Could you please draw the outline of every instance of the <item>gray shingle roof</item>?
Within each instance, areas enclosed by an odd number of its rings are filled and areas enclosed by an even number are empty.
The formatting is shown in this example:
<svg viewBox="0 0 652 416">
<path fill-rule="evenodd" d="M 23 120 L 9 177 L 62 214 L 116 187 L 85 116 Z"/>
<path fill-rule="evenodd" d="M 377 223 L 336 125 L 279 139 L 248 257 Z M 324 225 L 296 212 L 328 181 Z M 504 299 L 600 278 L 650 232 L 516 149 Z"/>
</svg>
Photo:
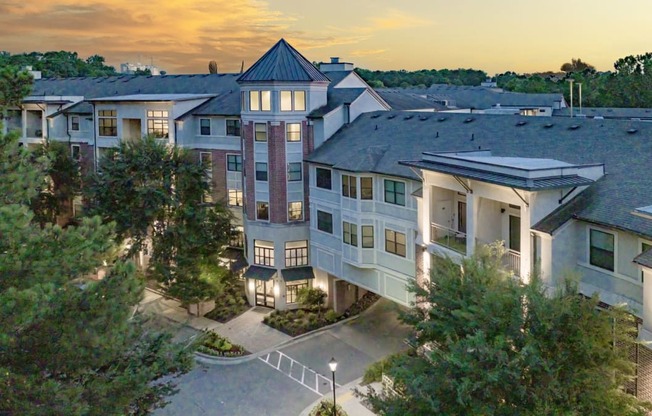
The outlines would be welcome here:
<svg viewBox="0 0 652 416">
<path fill-rule="evenodd" d="M 581 113 L 579 108 L 576 107 L 572 109 L 574 115 L 582 114 L 587 117 L 597 117 L 621 119 L 632 119 L 636 118 L 641 119 L 652 119 L 652 109 L 648 108 L 618 108 L 610 107 L 606 108 L 596 107 L 583 107 Z M 553 116 L 568 117 L 570 116 L 570 108 L 565 108 L 563 109 L 553 110 Z"/>
<path fill-rule="evenodd" d="M 200 116 L 203 115 L 211 116 L 218 115 L 226 116 L 233 115 L 239 115 L 241 110 L 240 103 L 240 96 L 237 91 L 232 91 L 213 98 L 196 108 L 191 110 L 191 114 Z"/>
<path fill-rule="evenodd" d="M 417 94 L 396 90 L 378 89 L 377 92 L 394 110 L 417 110 L 426 109 L 443 110 L 447 108 L 445 106 L 426 99 Z"/>
<path fill-rule="evenodd" d="M 449 106 L 455 106 L 459 108 L 488 109 L 493 107 L 497 104 L 506 107 L 552 107 L 555 102 L 561 102 L 563 98 L 562 94 L 538 94 L 509 92 L 498 89 L 476 86 L 460 86 L 440 84 L 434 84 L 430 87 L 425 89 L 410 88 L 402 90 L 397 90 L 407 93 L 415 94 L 432 101 L 441 101 L 445 100 L 449 102 Z M 377 92 L 388 91 L 383 89 L 378 89 Z"/>
<path fill-rule="evenodd" d="M 244 73 L 238 79 L 238 83 L 255 82 L 283 81 L 304 82 L 313 82 L 317 81 L 330 82 L 330 80 L 302 55 L 282 38 L 255 63 Z"/>
<path fill-rule="evenodd" d="M 343 104 L 349 104 L 356 100 L 356 99 L 368 89 L 364 88 L 333 88 L 328 90 L 327 95 L 327 104 L 312 111 L 308 117 L 314 118 L 324 116 Z"/>
<path fill-rule="evenodd" d="M 370 172 L 420 180 L 410 168 L 397 162 L 404 160 L 420 160 L 422 152 L 435 152 L 477 150 L 491 150 L 493 155 L 536 158 L 551 158 L 574 164 L 604 163 L 606 175 L 589 187 L 586 203 L 578 206 L 568 214 L 576 218 L 630 231 L 648 237 L 652 237 L 652 220 L 631 214 L 635 208 L 652 204 L 652 177 L 649 173 L 652 150 L 652 123 L 631 121 L 487 115 L 475 115 L 471 118 L 468 114 L 436 113 L 432 114 L 395 112 L 364 113 L 353 123 L 344 127 L 306 158 L 309 161 L 355 172 Z M 632 129 L 636 129 L 636 133 L 627 133 Z"/>
<path fill-rule="evenodd" d="M 41 96 L 82 96 L 88 99 L 111 96 L 138 94 L 222 94 L 231 91 L 240 91 L 236 79 L 240 74 L 197 74 L 195 75 L 179 75 L 145 76 L 126 75 L 102 77 L 43 78 L 34 81 L 33 90 L 29 98 L 37 98 Z"/>
<path fill-rule="evenodd" d="M 652 249 L 650 249 L 635 257 L 633 261 L 638 264 L 648 268 L 652 268 Z"/>
</svg>

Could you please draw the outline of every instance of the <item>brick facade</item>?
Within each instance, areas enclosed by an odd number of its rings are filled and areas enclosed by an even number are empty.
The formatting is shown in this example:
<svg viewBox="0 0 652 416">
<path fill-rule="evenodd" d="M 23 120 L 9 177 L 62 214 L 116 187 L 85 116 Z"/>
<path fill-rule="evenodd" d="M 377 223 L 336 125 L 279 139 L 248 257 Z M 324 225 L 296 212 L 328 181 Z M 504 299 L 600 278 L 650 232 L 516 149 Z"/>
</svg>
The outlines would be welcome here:
<svg viewBox="0 0 652 416">
<path fill-rule="evenodd" d="M 287 223 L 287 167 L 285 151 L 285 123 L 280 121 L 277 125 L 268 124 L 268 178 L 270 201 L 270 222 L 280 224 Z"/>
<path fill-rule="evenodd" d="M 241 151 L 206 149 L 192 149 L 194 158 L 198 163 L 200 160 L 200 153 L 210 153 L 212 160 L 212 179 L 211 184 L 212 194 L 214 202 L 227 204 L 227 200 L 228 196 L 227 191 L 227 154 L 241 154 Z"/>
<path fill-rule="evenodd" d="M 252 221 L 256 220 L 255 180 L 254 142 L 254 123 L 250 121 L 248 122 L 243 122 L 241 127 L 244 147 L 243 174 L 245 187 L 244 198 L 244 215 L 248 220 Z"/>
</svg>

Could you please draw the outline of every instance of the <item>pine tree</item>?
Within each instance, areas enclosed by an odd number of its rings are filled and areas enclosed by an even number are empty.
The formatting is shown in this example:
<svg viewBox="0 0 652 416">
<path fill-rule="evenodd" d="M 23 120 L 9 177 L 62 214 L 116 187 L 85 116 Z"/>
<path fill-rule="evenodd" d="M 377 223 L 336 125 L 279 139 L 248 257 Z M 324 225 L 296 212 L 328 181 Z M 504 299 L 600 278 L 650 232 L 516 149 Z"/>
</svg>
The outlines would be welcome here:
<svg viewBox="0 0 652 416">
<path fill-rule="evenodd" d="M 136 276 L 134 265 L 115 260 L 116 248 L 113 224 L 102 224 L 100 217 L 82 219 L 79 226 L 63 228 L 53 223 L 38 224 L 29 204 L 44 186 L 50 162 L 46 155 L 36 157 L 19 145 L 16 136 L 0 137 L 0 286 L 0 411 L 13 415 L 78 415 L 99 414 L 108 415 L 145 414 L 164 403 L 165 397 L 174 392 L 174 378 L 190 369 L 192 355 L 188 348 L 170 343 L 170 335 L 148 332 L 139 316 L 131 316 L 143 293 L 143 281 Z M 91 279 L 97 267 L 106 262 L 112 268 L 103 280 Z"/>
</svg>

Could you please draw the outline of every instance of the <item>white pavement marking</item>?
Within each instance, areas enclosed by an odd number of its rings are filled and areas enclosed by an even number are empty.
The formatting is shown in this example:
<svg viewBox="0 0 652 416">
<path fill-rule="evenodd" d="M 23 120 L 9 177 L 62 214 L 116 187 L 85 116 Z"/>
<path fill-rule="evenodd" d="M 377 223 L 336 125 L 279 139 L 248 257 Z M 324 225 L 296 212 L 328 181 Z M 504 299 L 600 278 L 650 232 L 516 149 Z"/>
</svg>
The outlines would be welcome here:
<svg viewBox="0 0 652 416">
<path fill-rule="evenodd" d="M 327 392 L 331 393 L 333 387 L 332 382 L 329 378 L 320 374 L 283 353 L 277 350 L 260 357 L 258 359 L 271 367 L 284 374 L 293 380 L 317 394 L 323 396 L 326 394 L 319 391 L 320 380 L 322 380 L 322 384 L 328 384 L 330 388 Z M 293 376 L 292 371 L 295 365 L 295 364 L 301 368 L 301 379 Z M 281 368 L 281 365 L 284 360 L 290 362 L 289 370 L 285 371 Z M 271 359 L 272 356 L 278 354 L 278 359 L 275 365 Z M 314 374 L 314 382 L 311 383 L 312 377 L 306 377 L 306 372 Z M 336 383 L 336 387 L 342 387 Z"/>
</svg>

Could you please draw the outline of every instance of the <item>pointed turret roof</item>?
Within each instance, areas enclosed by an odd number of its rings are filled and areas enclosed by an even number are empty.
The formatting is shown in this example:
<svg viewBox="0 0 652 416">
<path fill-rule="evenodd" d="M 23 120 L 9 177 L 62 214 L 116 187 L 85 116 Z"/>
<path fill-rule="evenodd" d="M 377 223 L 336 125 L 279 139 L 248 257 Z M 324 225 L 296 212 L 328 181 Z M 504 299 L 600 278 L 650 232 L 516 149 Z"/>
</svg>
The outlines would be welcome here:
<svg viewBox="0 0 652 416">
<path fill-rule="evenodd" d="M 252 82 L 287 81 L 302 82 L 313 82 L 317 81 L 330 82 L 328 78 L 287 42 L 282 38 L 264 55 L 244 73 L 237 80 L 239 83 Z"/>
</svg>

